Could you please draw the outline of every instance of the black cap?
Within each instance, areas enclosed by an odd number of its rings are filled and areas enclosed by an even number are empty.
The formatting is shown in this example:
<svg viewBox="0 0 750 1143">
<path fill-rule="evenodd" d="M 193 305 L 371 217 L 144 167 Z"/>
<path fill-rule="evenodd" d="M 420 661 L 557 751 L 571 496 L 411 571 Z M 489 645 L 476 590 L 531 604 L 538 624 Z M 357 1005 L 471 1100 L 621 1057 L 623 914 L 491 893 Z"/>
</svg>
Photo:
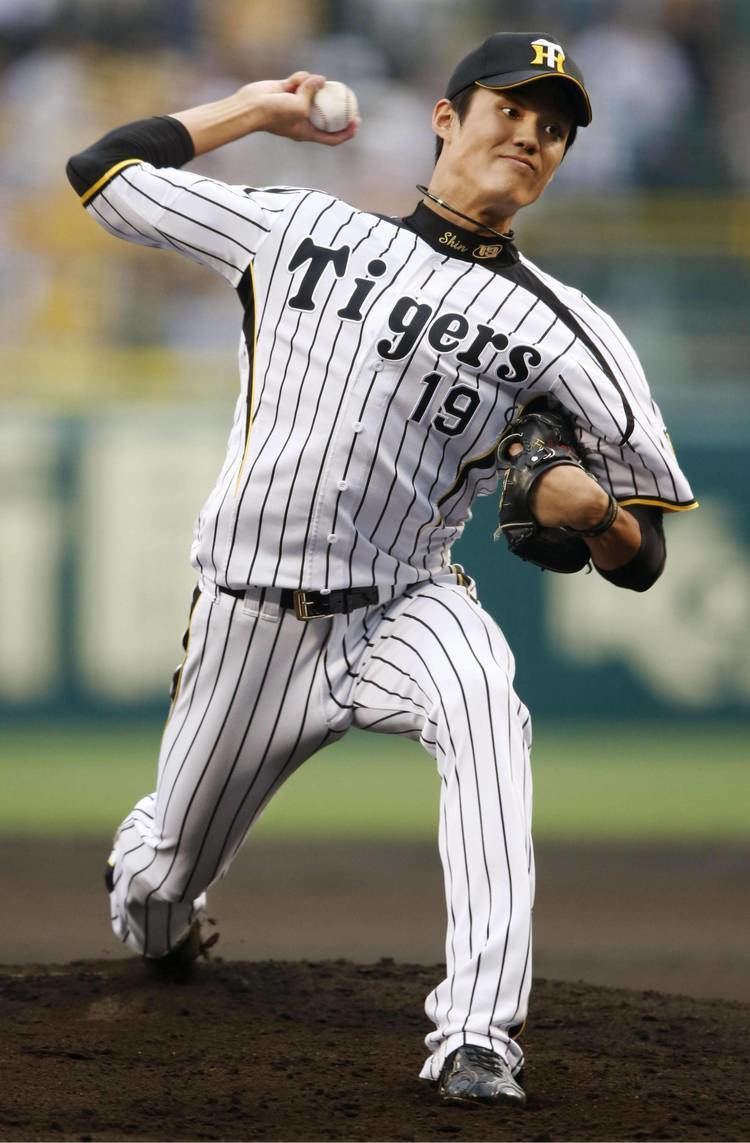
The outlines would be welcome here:
<svg viewBox="0 0 750 1143">
<path fill-rule="evenodd" d="M 576 124 L 586 127 L 592 120 L 591 106 L 581 72 L 559 43 L 549 33 L 499 33 L 490 37 L 460 61 L 451 76 L 446 89 L 446 98 L 451 99 L 463 90 L 474 84 L 497 90 L 504 90 L 542 79 L 554 78 L 567 81 L 577 115 Z"/>
</svg>

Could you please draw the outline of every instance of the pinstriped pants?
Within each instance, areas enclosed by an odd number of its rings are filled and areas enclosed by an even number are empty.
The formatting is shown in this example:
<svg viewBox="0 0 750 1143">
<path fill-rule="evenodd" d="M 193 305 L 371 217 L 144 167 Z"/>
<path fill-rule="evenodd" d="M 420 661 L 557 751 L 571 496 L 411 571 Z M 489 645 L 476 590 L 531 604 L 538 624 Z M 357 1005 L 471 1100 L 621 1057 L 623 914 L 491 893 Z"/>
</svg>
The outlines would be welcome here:
<svg viewBox="0 0 750 1143">
<path fill-rule="evenodd" d="M 389 601 L 326 621 L 301 622 L 273 601 L 279 594 L 268 588 L 262 602 L 237 599 L 205 586 L 195 605 L 179 690 L 162 739 L 156 792 L 142 799 L 119 828 L 113 852 L 114 888 L 110 898 L 114 933 L 134 951 L 158 958 L 178 941 L 205 902 L 205 890 L 227 870 L 254 820 L 276 790 L 306 759 L 354 726 L 417 738 L 435 759 L 441 783 L 439 841 L 447 903 L 446 976 L 426 999 L 425 1010 L 436 1029 L 425 1038 L 430 1054 L 420 1075 L 436 1080 L 446 1055 L 465 1042 L 493 1048 L 517 1071 L 524 1059 L 513 1035 L 525 1019 L 531 976 L 531 911 L 535 881 L 531 840 L 530 719 L 513 689 L 514 660 L 499 627 L 450 572 Z"/>
</svg>

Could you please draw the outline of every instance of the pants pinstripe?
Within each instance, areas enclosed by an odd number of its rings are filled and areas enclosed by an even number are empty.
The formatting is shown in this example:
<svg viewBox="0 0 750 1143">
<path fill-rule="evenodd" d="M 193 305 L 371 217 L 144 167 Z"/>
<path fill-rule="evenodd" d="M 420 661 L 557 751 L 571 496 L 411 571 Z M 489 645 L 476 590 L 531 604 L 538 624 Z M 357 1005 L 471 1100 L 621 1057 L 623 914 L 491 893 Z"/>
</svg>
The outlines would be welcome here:
<svg viewBox="0 0 750 1143">
<path fill-rule="evenodd" d="M 183 935 L 196 911 L 204 906 L 206 889 L 227 870 L 251 825 L 277 788 L 311 755 L 342 736 L 352 725 L 379 732 L 405 734 L 420 741 L 435 759 L 441 783 L 439 842 L 447 901 L 446 977 L 426 999 L 425 1011 L 436 1027 L 426 1040 L 430 1053 L 421 1075 L 436 1080 L 446 1054 L 466 1042 L 493 1048 L 517 1071 L 524 1059 L 513 1036 L 525 1019 L 531 975 L 531 911 L 535 881 L 531 840 L 530 719 L 512 687 L 515 662 L 497 625 L 450 572 L 387 602 L 326 621 L 301 622 L 278 606 L 278 593 L 270 589 L 242 601 L 205 586 L 196 602 L 178 692 L 162 739 L 156 792 L 143 798 L 120 826 L 113 851 L 114 887 L 110 898 L 114 932 L 131 950 L 160 957 Z"/>
</svg>

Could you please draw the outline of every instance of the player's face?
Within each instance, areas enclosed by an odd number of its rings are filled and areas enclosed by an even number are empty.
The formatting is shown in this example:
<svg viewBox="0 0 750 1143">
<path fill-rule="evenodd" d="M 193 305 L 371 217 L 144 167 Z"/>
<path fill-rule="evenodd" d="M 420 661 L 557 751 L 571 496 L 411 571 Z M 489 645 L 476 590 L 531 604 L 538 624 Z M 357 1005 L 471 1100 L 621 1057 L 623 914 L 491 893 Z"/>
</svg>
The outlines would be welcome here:
<svg viewBox="0 0 750 1143">
<path fill-rule="evenodd" d="M 431 189 L 437 180 L 447 201 L 457 206 L 456 195 L 461 196 L 466 212 L 488 221 L 489 215 L 507 222 L 519 209 L 538 199 L 564 157 L 566 141 L 573 123 L 573 114 L 564 95 L 555 83 L 536 83 L 504 92 L 477 87 L 462 123 L 445 100 L 436 107 L 434 125 L 444 141 Z"/>
</svg>

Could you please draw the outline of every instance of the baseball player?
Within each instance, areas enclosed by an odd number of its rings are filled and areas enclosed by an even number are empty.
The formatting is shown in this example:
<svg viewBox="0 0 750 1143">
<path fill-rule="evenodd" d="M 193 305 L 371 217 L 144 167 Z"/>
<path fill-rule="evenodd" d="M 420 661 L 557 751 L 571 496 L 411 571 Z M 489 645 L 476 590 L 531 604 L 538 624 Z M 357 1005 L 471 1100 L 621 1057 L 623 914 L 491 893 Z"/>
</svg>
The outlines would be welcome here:
<svg viewBox="0 0 750 1143">
<path fill-rule="evenodd" d="M 531 913 L 535 879 L 531 840 L 530 718 L 513 688 L 514 660 L 503 634 L 477 600 L 472 580 L 451 561 L 451 545 L 461 534 L 475 496 L 493 492 L 503 471 L 505 495 L 520 496 L 530 532 L 572 541 L 601 574 L 619 586 L 643 591 L 655 581 L 666 559 L 661 514 L 695 504 L 634 351 L 614 321 L 578 291 L 552 279 L 518 253 L 510 227 L 515 213 L 538 199 L 591 111 L 582 75 L 549 34 L 497 34 L 460 61 L 432 115 L 439 153 L 431 180 L 411 216 L 397 219 L 368 213 L 315 188 L 231 186 L 181 168 L 196 156 L 260 130 L 322 145 L 342 145 L 357 133 L 357 119 L 336 134 L 316 130 L 308 115 L 324 77 L 298 72 L 285 80 L 254 83 L 215 103 L 121 127 L 69 160 L 68 175 L 90 216 L 119 238 L 180 253 L 223 275 L 238 297 L 240 387 L 225 462 L 196 522 L 192 553 L 198 584 L 159 758 L 156 791 L 140 800 L 117 831 L 108 874 L 113 929 L 126 946 L 154 961 L 198 953 L 206 889 L 227 870 L 263 805 L 306 759 L 354 727 L 417 738 L 436 761 L 441 787 L 439 838 L 447 905 L 446 974 L 426 999 L 429 1053 L 421 1073 L 447 1102 L 523 1104 L 519 1039 L 531 983 Z M 564 457 L 557 428 L 543 440 L 516 425 L 538 402 L 562 411 L 574 428 L 575 444 Z"/>
</svg>

